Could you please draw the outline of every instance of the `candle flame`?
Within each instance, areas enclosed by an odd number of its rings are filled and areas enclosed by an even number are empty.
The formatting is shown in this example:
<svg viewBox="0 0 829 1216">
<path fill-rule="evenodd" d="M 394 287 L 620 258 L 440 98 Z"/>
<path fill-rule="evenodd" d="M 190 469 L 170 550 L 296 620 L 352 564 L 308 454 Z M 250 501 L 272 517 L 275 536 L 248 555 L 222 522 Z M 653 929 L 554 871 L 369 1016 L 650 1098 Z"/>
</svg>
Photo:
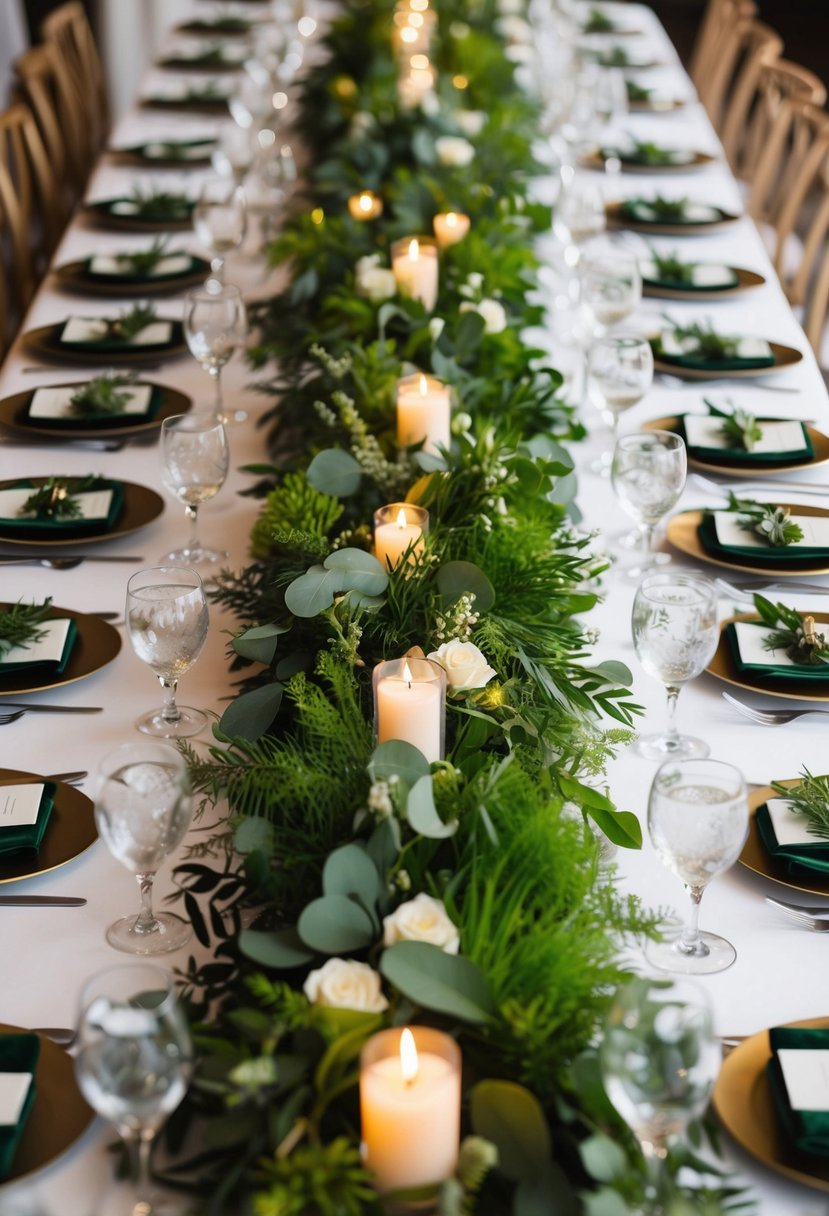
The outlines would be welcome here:
<svg viewBox="0 0 829 1216">
<path fill-rule="evenodd" d="M 419 389 L 420 395 L 426 397 L 428 390 L 428 383 L 426 378 L 421 372 L 419 380 Z"/>
<path fill-rule="evenodd" d="M 400 1056 L 401 1072 L 405 1083 L 409 1085 L 416 1079 L 418 1072 L 418 1055 L 413 1035 L 409 1028 L 404 1028 L 401 1035 L 400 1046 Z"/>
<path fill-rule="evenodd" d="M 359 206 L 362 211 L 367 212 L 371 210 L 373 201 L 371 194 L 367 192 L 363 192 L 359 197 Z"/>
<path fill-rule="evenodd" d="M 408 256 L 411 261 L 415 261 L 419 260 L 420 252 L 419 241 L 414 237 L 410 242 L 408 248 Z"/>
<path fill-rule="evenodd" d="M 418 53 L 411 56 L 410 61 L 410 67 L 416 71 L 427 71 L 430 66 L 429 58 L 424 54 Z"/>
<path fill-rule="evenodd" d="M 398 513 L 397 520 L 397 526 L 402 529 L 407 527 L 408 523 L 404 507 L 403 509 L 402 507 Z"/>
<path fill-rule="evenodd" d="M 404 667 L 402 677 L 408 684 L 411 689 L 413 677 L 409 666 L 407 660 L 404 660 Z"/>
<path fill-rule="evenodd" d="M 403 42 L 416 42 L 418 36 L 417 30 L 412 27 L 407 25 L 401 30 L 400 37 Z"/>
</svg>

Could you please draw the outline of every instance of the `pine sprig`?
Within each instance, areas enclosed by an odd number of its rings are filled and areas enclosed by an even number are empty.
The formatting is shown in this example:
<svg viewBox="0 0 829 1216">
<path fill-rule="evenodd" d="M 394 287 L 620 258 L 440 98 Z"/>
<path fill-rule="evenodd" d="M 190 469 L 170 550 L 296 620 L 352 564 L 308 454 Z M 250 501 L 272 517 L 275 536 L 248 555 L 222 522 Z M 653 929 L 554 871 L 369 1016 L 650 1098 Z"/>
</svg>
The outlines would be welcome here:
<svg viewBox="0 0 829 1216">
<path fill-rule="evenodd" d="M 829 642 L 824 634 L 816 631 L 814 618 L 807 614 L 802 614 L 780 603 L 773 604 L 760 595 L 755 593 L 754 603 L 764 625 L 771 630 L 764 640 L 764 649 L 771 651 L 782 649 L 793 662 L 804 665 L 816 666 L 829 663 Z"/>
<path fill-rule="evenodd" d="M 148 249 L 144 250 L 117 255 L 117 262 L 129 273 L 142 276 L 147 276 L 156 268 L 166 255 L 165 251 L 169 239 L 166 235 L 156 239 Z"/>
<path fill-rule="evenodd" d="M 656 250 L 649 248 L 650 257 L 655 267 L 659 278 L 691 284 L 696 264 L 682 261 L 675 253 L 661 255 Z"/>
<path fill-rule="evenodd" d="M 70 399 L 70 412 L 74 417 L 81 418 L 104 416 L 116 416 L 122 414 L 129 400 L 129 393 L 123 390 L 135 383 L 135 374 L 124 375 L 109 373 L 92 379 L 75 392 Z"/>
<path fill-rule="evenodd" d="M 107 329 L 106 338 L 124 341 L 130 341 L 155 321 L 157 315 L 155 306 L 144 303 L 138 303 L 119 317 L 115 319 L 107 319 L 106 323 Z"/>
<path fill-rule="evenodd" d="M 0 613 L 0 660 L 4 659 L 11 650 L 17 647 L 28 647 L 46 636 L 45 631 L 40 627 L 47 617 L 52 603 L 50 596 L 41 604 L 26 604 L 21 601 Z"/>
<path fill-rule="evenodd" d="M 693 354 L 702 359 L 716 361 L 734 357 L 737 345 L 740 340 L 738 336 L 723 335 L 717 332 L 710 323 L 704 324 L 698 322 L 684 326 L 669 321 L 675 337 L 680 341 L 688 341 L 692 346 Z"/>
<path fill-rule="evenodd" d="M 704 398 L 704 402 L 707 406 L 710 415 L 722 419 L 721 434 L 734 441 L 732 445 L 750 452 L 762 438 L 763 431 L 755 415 L 741 407 L 735 407 L 730 413 L 722 410 L 709 400 Z"/>
<path fill-rule="evenodd" d="M 25 501 L 17 514 L 21 517 L 32 517 L 45 521 L 79 518 L 83 512 L 76 496 L 82 493 L 95 489 L 101 479 L 96 475 L 89 475 L 84 478 L 67 478 L 49 477 L 44 485 L 35 490 Z"/>
<path fill-rule="evenodd" d="M 167 218 L 187 218 L 193 205 L 186 195 L 170 191 L 160 190 L 145 190 L 136 185 L 129 199 L 134 205 L 136 215 L 149 220 L 163 220 Z"/>
<path fill-rule="evenodd" d="M 772 782 L 771 787 L 780 797 L 785 799 L 794 813 L 806 817 L 808 832 L 819 838 L 829 840 L 829 775 L 814 775 L 804 767 L 801 782 L 792 788 L 779 782 Z"/>
</svg>

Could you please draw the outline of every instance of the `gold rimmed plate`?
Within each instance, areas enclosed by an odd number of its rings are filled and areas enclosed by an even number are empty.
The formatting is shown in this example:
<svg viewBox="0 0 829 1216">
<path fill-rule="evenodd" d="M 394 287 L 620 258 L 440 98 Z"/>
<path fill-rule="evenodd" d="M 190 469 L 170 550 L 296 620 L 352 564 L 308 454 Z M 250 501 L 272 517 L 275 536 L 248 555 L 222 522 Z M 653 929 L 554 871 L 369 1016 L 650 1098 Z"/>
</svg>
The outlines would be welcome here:
<svg viewBox="0 0 829 1216">
<path fill-rule="evenodd" d="M 736 283 L 720 288 L 684 288 L 680 286 L 669 286 L 654 280 L 643 279 L 643 295 L 647 297 L 680 300 L 688 302 L 701 301 L 709 301 L 729 297 L 763 285 L 766 281 L 764 276 L 745 268 L 726 266 L 736 277 Z"/>
<path fill-rule="evenodd" d="M 115 346 L 103 350 L 98 348 L 98 343 L 67 343 L 60 341 L 65 322 L 60 322 L 30 330 L 23 334 L 22 343 L 32 357 L 48 359 L 52 361 L 106 366 L 139 364 L 179 356 L 187 350 L 181 321 L 159 316 L 158 321 L 168 321 L 171 326 L 171 336 L 167 342 Z"/>
<path fill-rule="evenodd" d="M 41 846 L 36 854 L 30 853 L 8 859 L 0 855 L 0 884 L 10 883 L 44 874 L 57 869 L 84 853 L 98 837 L 94 816 L 94 805 L 91 799 L 71 785 L 57 783 L 53 808 Z M 48 781 L 47 777 L 25 771 L 0 768 L 0 794 L 4 786 L 23 784 L 36 784 Z"/>
<path fill-rule="evenodd" d="M 612 228 L 619 228 L 657 235 L 690 236 L 723 230 L 739 220 L 739 216 L 717 207 L 713 208 L 719 213 L 717 218 L 691 223 L 677 223 L 641 220 L 627 215 L 622 208 L 622 202 L 608 202 L 605 207 L 607 225 Z"/>
<path fill-rule="evenodd" d="M 161 138 L 140 144 L 109 149 L 109 155 L 121 163 L 156 168 L 174 168 L 179 170 L 207 166 L 211 164 L 212 154 L 217 145 L 216 139 L 211 135 L 200 139 L 184 140 L 172 140 Z M 197 155 L 184 157 L 175 155 L 153 155 L 147 150 L 155 147 L 169 147 L 176 144 L 197 151 Z"/>
<path fill-rule="evenodd" d="M 156 216 L 148 216 L 128 213 L 124 214 L 114 209 L 117 205 L 133 201 L 124 196 L 97 201 L 83 205 L 80 212 L 81 217 L 94 226 L 126 232 L 145 232 L 154 233 L 192 230 L 192 212 L 195 204 L 190 202 L 185 209 Z"/>
<path fill-rule="evenodd" d="M 729 685 L 775 698 L 823 703 L 829 701 L 829 678 L 822 684 L 817 684 L 812 680 L 785 677 L 765 678 L 754 672 L 740 671 L 732 656 L 731 649 L 725 637 L 725 626 L 731 623 L 743 621 L 760 621 L 759 614 L 751 613 L 737 615 L 722 622 L 720 626 L 720 635 L 716 652 L 706 669 L 709 674 Z M 829 624 L 829 614 L 814 612 L 812 616 L 818 623 Z"/>
<path fill-rule="evenodd" d="M 638 160 L 627 158 L 622 154 L 617 157 L 623 172 L 652 174 L 688 172 L 703 168 L 715 162 L 716 157 L 699 151 L 694 151 L 688 160 L 675 163 L 648 163 Z M 606 161 L 611 158 L 600 150 L 596 150 L 581 158 L 582 167 L 599 171 L 605 171 Z"/>
<path fill-rule="evenodd" d="M 34 1076 L 36 1095 L 10 1171 L 4 1181 L 13 1182 L 43 1167 L 65 1152 L 84 1133 L 95 1117 L 93 1110 L 86 1103 L 77 1085 L 73 1062 L 67 1052 L 41 1034 L 39 1056 Z M 15 1026 L 0 1023 L 0 1034 L 24 1034 L 32 1032 Z"/>
<path fill-rule="evenodd" d="M 205 259 L 188 254 L 190 261 L 189 269 L 166 275 L 146 275 L 138 279 L 128 276 L 100 274 L 91 270 L 88 260 L 74 261 L 55 268 L 53 272 L 58 286 L 70 292 L 106 297 L 137 298 L 177 293 L 203 283 L 210 273 L 210 264 Z"/>
<path fill-rule="evenodd" d="M 133 482 L 121 481 L 124 496 L 122 509 L 113 527 L 106 529 L 102 525 L 100 530 L 87 532 L 82 536 L 57 537 L 52 529 L 46 539 L 19 532 L 4 532 L 2 520 L 0 520 L 0 541 L 4 544 L 63 549 L 69 546 L 83 546 L 112 540 L 141 530 L 160 516 L 164 509 L 164 499 L 153 490 Z M 0 491 L 16 488 L 20 479 L 0 480 Z M 49 478 L 43 477 L 25 478 L 35 487 L 44 486 Z"/>
<path fill-rule="evenodd" d="M 783 460 L 779 461 L 747 462 L 733 465 L 722 463 L 705 462 L 688 452 L 688 465 L 694 468 L 722 476 L 746 478 L 755 481 L 768 476 L 814 468 L 829 462 L 829 437 L 804 423 L 805 428 L 812 445 L 814 455 L 812 460 L 795 462 Z M 644 431 L 663 430 L 679 433 L 679 416 L 668 416 L 662 418 L 651 420 L 643 424 Z M 777 421 L 780 419 L 765 419 L 761 418 L 757 421 Z M 798 507 L 798 511 L 805 513 L 802 508 Z"/>
<path fill-rule="evenodd" d="M 756 810 L 771 798 L 780 797 L 770 786 L 751 791 L 749 798 L 749 806 L 750 814 L 748 835 L 738 862 L 751 871 L 792 890 L 812 896 L 829 897 L 829 874 L 814 870 L 808 879 L 803 876 L 792 878 L 783 866 L 770 856 L 764 847 L 756 825 Z M 800 785 L 800 778 L 780 782 L 790 788 Z"/>
<path fill-rule="evenodd" d="M 654 371 L 674 375 L 682 379 L 696 380 L 727 379 L 741 380 L 761 378 L 766 375 L 773 375 L 799 364 L 804 359 L 801 351 L 780 343 L 768 341 L 774 360 L 773 365 L 762 367 L 729 369 L 712 366 L 705 369 L 692 368 L 672 361 L 662 359 L 654 354 Z"/>
<path fill-rule="evenodd" d="M 667 529 L 667 539 L 673 547 L 691 557 L 726 569 L 759 574 L 783 580 L 787 577 L 799 577 L 829 574 L 829 548 L 825 557 L 794 563 L 762 562 L 763 549 L 757 548 L 758 557 L 724 556 L 710 554 L 699 539 L 699 528 L 705 513 L 699 509 L 683 511 L 671 517 Z M 793 513 L 815 517 L 829 518 L 829 510 L 811 506 L 802 506 L 798 504 L 775 504 L 787 507 Z"/>
<path fill-rule="evenodd" d="M 48 611 L 48 618 L 71 618 L 76 622 L 77 636 L 64 673 L 46 672 L 39 675 L 20 669 L 3 674 L 0 666 L 0 697 L 31 693 L 64 686 L 85 678 L 106 666 L 116 658 L 121 649 L 122 642 L 118 631 L 112 625 L 98 617 L 55 606 Z M 13 606 L 10 602 L 0 603 L 0 611 L 7 610 Z"/>
<path fill-rule="evenodd" d="M 40 437 L 60 438 L 69 442 L 92 438 L 126 437 L 159 429 L 165 418 L 189 412 L 192 407 L 192 399 L 178 391 L 151 381 L 136 380 L 134 387 L 149 386 L 160 395 L 159 406 L 152 418 L 124 415 L 115 416 L 110 422 L 102 422 L 91 425 L 74 424 L 70 426 L 63 426 L 34 423 L 29 418 L 29 407 L 36 389 L 29 389 L 0 400 L 0 425 L 25 433 L 33 439 Z M 56 388 L 80 389 L 86 385 L 86 380 L 50 386 Z"/>
<path fill-rule="evenodd" d="M 791 1180 L 820 1191 L 829 1192 L 829 1160 L 805 1159 L 788 1146 L 779 1131 L 777 1117 L 766 1075 L 766 1067 L 771 1057 L 768 1029 L 748 1038 L 728 1054 L 723 1064 L 713 1092 L 713 1107 L 724 1128 L 745 1151 L 767 1167 Z M 829 1028 L 829 1018 L 823 1017 L 789 1023 L 790 1028 Z"/>
</svg>

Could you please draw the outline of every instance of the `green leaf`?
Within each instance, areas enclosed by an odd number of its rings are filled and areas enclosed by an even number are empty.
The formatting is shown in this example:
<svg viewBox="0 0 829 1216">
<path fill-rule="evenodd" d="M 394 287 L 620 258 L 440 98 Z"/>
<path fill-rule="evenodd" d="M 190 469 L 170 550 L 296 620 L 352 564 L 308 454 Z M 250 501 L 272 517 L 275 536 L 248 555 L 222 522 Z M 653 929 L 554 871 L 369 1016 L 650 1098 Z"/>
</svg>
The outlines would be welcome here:
<svg viewBox="0 0 829 1216">
<path fill-rule="evenodd" d="M 483 1024 L 492 1020 L 496 1011 L 495 1002 L 486 978 L 473 962 L 464 956 L 448 954 L 431 944 L 404 940 L 383 951 L 380 962 L 380 971 L 401 993 L 419 1006 L 474 1024 Z"/>
<path fill-rule="evenodd" d="M 495 602 L 495 593 L 491 583 L 483 571 L 473 563 L 462 561 L 452 561 L 440 567 L 437 574 L 437 585 L 440 592 L 449 602 L 454 602 L 463 594 L 475 594 L 474 610 L 480 613 L 489 611 Z"/>
<path fill-rule="evenodd" d="M 616 1142 L 605 1135 L 598 1133 L 590 1137 L 579 1145 L 579 1153 L 585 1169 L 592 1178 L 599 1182 L 610 1183 L 624 1176 L 628 1168 L 626 1154 Z"/>
<path fill-rule="evenodd" d="M 240 656 L 266 664 L 270 664 L 276 652 L 279 636 L 289 631 L 289 627 L 273 623 L 250 628 L 242 634 L 233 639 L 233 648 Z"/>
<path fill-rule="evenodd" d="M 485 323 L 483 318 L 479 312 L 472 310 L 463 313 L 458 324 L 455 337 L 455 351 L 458 358 L 465 359 L 472 355 L 480 345 L 484 335 Z"/>
<path fill-rule="evenodd" d="M 310 903 L 303 911 L 299 919 L 297 930 L 303 942 L 313 950 L 329 955 L 347 954 L 367 948 L 374 941 L 375 931 L 370 916 L 359 904 L 343 895 L 326 895 Z"/>
<path fill-rule="evenodd" d="M 369 761 L 368 771 L 373 781 L 388 781 L 393 777 L 397 777 L 407 792 L 424 776 L 430 775 L 430 766 L 422 752 L 404 740 L 390 740 L 378 745 Z"/>
<path fill-rule="evenodd" d="M 485 1080 L 474 1086 L 470 1098 L 470 1115 L 475 1134 L 493 1142 L 498 1147 L 500 1171 L 513 1181 L 532 1184 L 549 1168 L 552 1152 L 550 1132 L 542 1109 L 538 1101 L 530 1091 L 514 1082 L 498 1080 Z"/>
<path fill-rule="evenodd" d="M 314 564 L 305 574 L 295 579 L 287 588 L 285 594 L 285 603 L 293 615 L 303 618 L 312 618 L 332 606 L 336 594 L 345 589 L 344 577 L 341 571 Z"/>
<path fill-rule="evenodd" d="M 324 561 L 325 570 L 336 572 L 342 579 L 342 589 L 355 591 L 370 596 L 380 596 L 388 587 L 388 574 L 374 555 L 360 549 L 352 548 L 345 548 L 331 553 Z"/>
<path fill-rule="evenodd" d="M 546 1169 L 532 1181 L 522 1180 L 516 1189 L 513 1204 L 513 1216 L 577 1216 L 582 1211 L 571 1184 L 561 1168 L 553 1163 L 549 1163 Z"/>
<path fill-rule="evenodd" d="M 217 728 L 221 735 L 230 738 L 242 738 L 253 741 L 259 738 L 272 723 L 281 703 L 283 692 L 283 684 L 275 682 L 245 693 L 240 694 L 228 707 L 223 714 Z"/>
<path fill-rule="evenodd" d="M 605 660 L 596 666 L 585 670 L 601 675 L 609 682 L 628 687 L 632 686 L 632 673 L 625 663 L 614 660 Z"/>
<path fill-rule="evenodd" d="M 362 468 L 358 461 L 349 453 L 341 449 L 332 448 L 321 451 L 313 459 L 307 469 L 306 476 L 309 484 L 319 491 L 334 497 L 346 497 L 356 492 L 362 476 Z"/>
<path fill-rule="evenodd" d="M 242 929 L 238 937 L 239 949 L 246 957 L 263 966 L 279 969 L 291 969 L 304 966 L 313 961 L 315 953 L 305 948 L 294 927 L 267 932 L 250 929 Z"/>
<path fill-rule="evenodd" d="M 438 814 L 434 801 L 431 775 L 425 775 L 416 782 L 409 792 L 407 803 L 407 816 L 409 824 L 413 830 L 426 837 L 434 839 L 444 839 L 454 835 L 458 828 L 457 819 L 445 824 Z"/>
<path fill-rule="evenodd" d="M 274 838 L 274 826 L 269 820 L 259 816 L 251 816 L 242 819 L 234 831 L 233 844 L 236 851 L 241 854 L 248 854 L 258 850 L 270 854 L 272 850 Z"/>
<path fill-rule="evenodd" d="M 635 814 L 628 811 L 608 810 L 600 808 L 588 808 L 588 814 L 611 842 L 624 848 L 641 849 L 643 841 L 641 824 Z"/>
<path fill-rule="evenodd" d="M 376 867 L 364 850 L 355 844 L 348 844 L 335 850 L 328 856 L 323 869 L 322 884 L 325 895 L 356 895 L 368 906 L 373 906 L 380 893 L 380 878 Z"/>
</svg>

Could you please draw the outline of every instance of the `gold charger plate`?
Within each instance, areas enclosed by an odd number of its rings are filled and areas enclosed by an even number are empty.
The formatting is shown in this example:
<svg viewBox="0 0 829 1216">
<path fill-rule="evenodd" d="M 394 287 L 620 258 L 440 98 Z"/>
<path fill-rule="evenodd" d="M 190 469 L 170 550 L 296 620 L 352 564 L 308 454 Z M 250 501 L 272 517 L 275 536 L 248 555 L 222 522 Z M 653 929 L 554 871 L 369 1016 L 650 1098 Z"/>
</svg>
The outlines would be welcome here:
<svg viewBox="0 0 829 1216">
<path fill-rule="evenodd" d="M 755 677 L 753 673 L 739 672 L 732 658 L 730 648 L 725 639 L 724 629 L 727 624 L 739 621 L 756 621 L 760 619 L 757 613 L 747 613 L 729 618 L 721 623 L 719 640 L 716 652 L 706 669 L 709 674 L 735 687 L 769 696 L 783 699 L 818 702 L 829 702 L 829 679 L 823 686 L 823 692 L 817 692 L 815 682 L 794 678 L 769 682 Z M 829 624 L 829 614 L 816 612 L 811 614 L 818 623 Z"/>
<path fill-rule="evenodd" d="M 0 425 L 24 432 L 33 438 L 40 437 L 56 437 L 69 441 L 96 438 L 124 437 L 159 429 L 163 420 L 168 417 L 189 412 L 192 406 L 192 399 L 180 392 L 152 381 L 139 379 L 134 386 L 148 385 L 160 392 L 161 398 L 158 410 L 152 419 L 129 421 L 116 420 L 109 425 L 105 424 L 85 427 L 63 427 L 34 424 L 28 420 L 28 408 L 35 389 L 29 389 L 0 400 Z M 82 388 L 87 381 L 79 381 L 50 386 L 57 388 Z"/>
<path fill-rule="evenodd" d="M 768 341 L 775 361 L 772 366 L 752 368 L 702 370 L 690 368 L 654 357 L 654 372 L 666 373 L 684 379 L 705 381 L 715 379 L 754 379 L 778 373 L 799 363 L 803 358 L 802 352 L 796 349 L 773 341 Z"/>
<path fill-rule="evenodd" d="M 33 357 L 49 359 L 53 361 L 106 366 L 140 364 L 178 356 L 186 351 L 182 323 L 170 317 L 158 317 L 157 321 L 169 321 L 172 326 L 172 337 L 168 342 L 105 352 L 83 349 L 81 344 L 74 346 L 60 342 L 60 335 L 66 322 L 43 326 L 26 332 L 21 336 L 24 347 Z"/>
<path fill-rule="evenodd" d="M 673 516 L 668 522 L 667 535 L 668 542 L 681 552 L 698 560 L 731 570 L 766 575 L 776 580 L 829 573 L 829 550 L 825 559 L 815 559 L 811 562 L 804 561 L 802 565 L 771 563 L 759 564 L 757 559 L 735 555 L 731 558 L 714 556 L 705 549 L 698 536 L 698 529 L 702 521 L 704 512 L 700 509 L 683 511 Z M 793 512 L 803 515 L 827 518 L 829 510 L 821 508 L 796 504 L 778 504 L 786 506 Z"/>
<path fill-rule="evenodd" d="M 817 1190 L 829 1191 L 829 1160 L 808 1164 L 787 1145 L 778 1131 L 777 1117 L 764 1071 L 771 1055 L 767 1029 L 750 1037 L 729 1053 L 724 1061 L 713 1092 L 713 1107 L 721 1123 L 735 1141 L 753 1157 L 774 1171 L 792 1180 Z M 829 1028 L 829 1017 L 809 1019 L 788 1024 L 792 1028 Z"/>
<path fill-rule="evenodd" d="M 167 143 L 167 139 L 147 140 L 143 144 L 108 148 L 108 154 L 119 163 L 160 169 L 169 168 L 181 169 L 206 167 L 211 164 L 213 150 L 217 145 L 217 140 L 210 135 L 203 138 L 187 141 L 191 146 L 204 145 L 204 154 L 190 158 L 171 156 L 154 157 L 146 154 L 145 148 L 152 144 Z"/>
<path fill-rule="evenodd" d="M 688 290 L 663 286 L 643 280 L 643 295 L 647 297 L 681 300 L 689 302 L 700 301 L 709 301 L 732 296 L 763 285 L 766 281 L 764 276 L 749 270 L 737 267 L 728 267 L 737 277 L 737 282 L 734 286 L 718 289 L 700 289 Z"/>
<path fill-rule="evenodd" d="M 115 539 L 135 532 L 147 526 L 164 511 L 164 500 L 157 492 L 136 483 L 121 481 L 124 493 L 123 507 L 113 528 L 88 533 L 81 537 L 68 537 L 34 538 L 17 533 L 5 534 L 0 520 L 0 541 L 4 544 L 62 549 L 73 546 L 85 546 Z M 14 488 L 19 485 L 19 479 L 0 481 L 0 491 Z M 45 485 L 49 478 L 43 477 L 25 478 L 36 487 Z"/>
<path fill-rule="evenodd" d="M 34 673 L 18 670 L 0 676 L 0 697 L 31 693 L 64 686 L 82 679 L 101 669 L 114 660 L 120 651 L 122 643 L 118 631 L 109 623 L 95 616 L 60 607 L 53 606 L 48 613 L 48 618 L 67 617 L 74 619 L 77 627 L 77 637 L 65 670 L 62 674 L 44 673 L 39 681 Z M 12 603 L 0 603 L 0 611 L 10 608 Z"/>
<path fill-rule="evenodd" d="M 672 173 L 693 171 L 707 166 L 715 162 L 716 158 L 711 155 L 696 151 L 691 160 L 681 163 L 648 164 L 627 159 L 623 156 L 618 158 L 623 172 L 638 173 Z M 606 158 L 597 150 L 582 157 L 581 161 L 582 167 L 599 171 L 604 171 L 606 164 Z"/>
<path fill-rule="evenodd" d="M 750 792 L 749 799 L 750 814 L 748 835 L 738 862 L 748 869 L 764 877 L 789 889 L 809 895 L 829 897 L 829 873 L 822 875 L 818 870 L 807 880 L 802 877 L 795 879 L 786 873 L 767 852 L 763 845 L 756 826 L 755 815 L 758 808 L 770 799 L 779 796 L 771 787 L 764 787 Z M 790 788 L 800 784 L 800 778 L 786 780 L 780 783 Z M 808 881 L 809 885 L 804 885 Z"/>
<path fill-rule="evenodd" d="M 186 289 L 200 285 L 210 275 L 210 264 L 205 259 L 192 256 L 191 269 L 185 272 L 167 276 L 145 277 L 139 282 L 118 280 L 117 276 L 95 274 L 90 270 L 85 259 L 63 264 L 52 271 L 59 287 L 75 293 L 106 297 L 139 298 L 178 293 Z"/>
<path fill-rule="evenodd" d="M 813 447 L 814 457 L 811 461 L 792 462 L 788 461 L 768 461 L 752 465 L 747 464 L 729 465 L 722 463 L 710 463 L 693 456 L 688 451 L 688 464 L 694 468 L 722 476 L 747 478 L 753 481 L 760 480 L 764 477 L 814 468 L 829 462 L 829 437 L 807 424 L 803 424 Z M 645 431 L 656 430 L 678 431 L 678 416 L 669 416 L 651 420 L 642 425 Z"/>
<path fill-rule="evenodd" d="M 84 1132 L 96 1116 L 84 1099 L 77 1084 L 72 1060 L 66 1052 L 41 1034 L 39 1059 L 35 1071 L 36 1096 L 10 1172 L 4 1182 L 13 1182 L 44 1166 L 67 1150 Z M 31 1033 L 25 1029 L 0 1023 L 0 1034 Z"/>
<path fill-rule="evenodd" d="M 622 205 L 619 201 L 606 203 L 605 210 L 607 223 L 610 228 L 623 228 L 628 230 L 657 235 L 690 236 L 718 231 L 725 229 L 738 220 L 739 216 L 717 208 L 720 212 L 721 219 L 702 222 L 685 224 L 650 222 L 630 218 L 622 212 Z"/>
<path fill-rule="evenodd" d="M 192 208 L 184 215 L 172 217 L 150 218 L 132 215 L 123 215 L 112 212 L 111 207 L 116 202 L 129 201 L 123 198 L 113 198 L 83 205 L 79 213 L 84 220 L 93 226 L 128 232 L 144 232 L 155 233 L 192 230 Z"/>
<path fill-rule="evenodd" d="M 98 837 L 94 817 L 94 805 L 91 799 L 71 785 L 57 783 L 53 809 L 40 849 L 35 857 L 27 856 L 24 860 L 0 858 L 0 884 L 10 883 L 43 874 L 57 869 L 85 852 Z M 0 768 L 0 790 L 5 785 L 39 783 L 47 780 L 43 776 L 25 771 Z"/>
</svg>

